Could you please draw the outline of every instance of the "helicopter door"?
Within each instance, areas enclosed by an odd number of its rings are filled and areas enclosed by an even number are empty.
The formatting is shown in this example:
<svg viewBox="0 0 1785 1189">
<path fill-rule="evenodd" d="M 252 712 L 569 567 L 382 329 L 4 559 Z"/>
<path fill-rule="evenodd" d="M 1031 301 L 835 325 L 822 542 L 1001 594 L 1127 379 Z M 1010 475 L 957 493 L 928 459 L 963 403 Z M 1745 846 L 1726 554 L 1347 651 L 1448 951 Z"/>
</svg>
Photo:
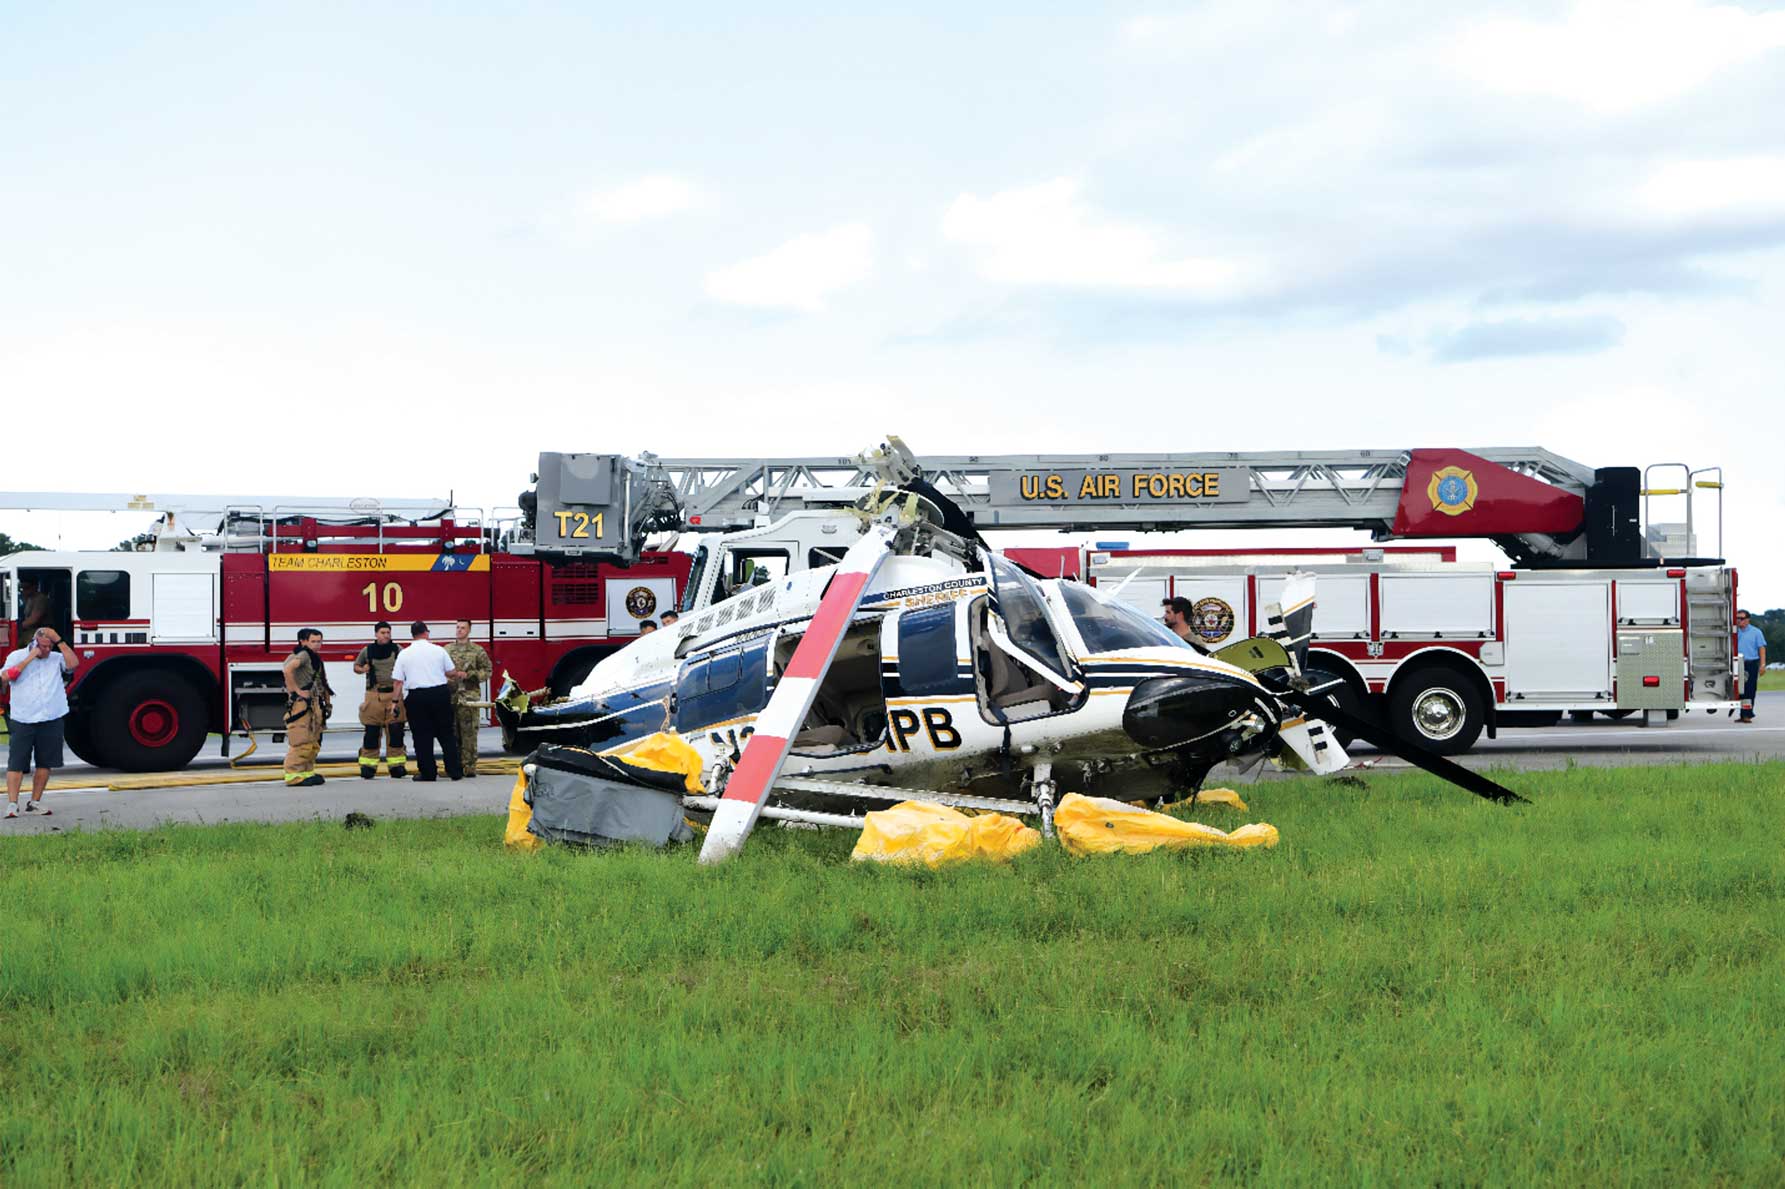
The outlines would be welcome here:
<svg viewBox="0 0 1785 1189">
<path fill-rule="evenodd" d="M 877 749 L 886 739 L 887 713 L 881 680 L 881 616 L 855 621 L 845 633 L 817 691 L 805 721 L 791 742 L 792 754 L 819 757 Z M 804 633 L 784 633 L 775 641 L 772 671 L 778 676 L 785 671 Z"/>
</svg>

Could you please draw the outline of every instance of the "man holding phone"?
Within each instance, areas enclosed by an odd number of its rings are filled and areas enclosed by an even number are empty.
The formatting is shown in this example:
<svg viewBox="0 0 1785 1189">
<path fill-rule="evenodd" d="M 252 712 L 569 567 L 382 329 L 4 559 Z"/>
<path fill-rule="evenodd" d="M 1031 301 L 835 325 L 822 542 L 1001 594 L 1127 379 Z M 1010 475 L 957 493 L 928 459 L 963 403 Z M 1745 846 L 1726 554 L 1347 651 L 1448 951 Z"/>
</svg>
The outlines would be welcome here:
<svg viewBox="0 0 1785 1189">
<path fill-rule="evenodd" d="M 41 803 L 52 770 L 63 765 L 64 720 L 67 714 L 66 676 L 78 667 L 78 657 L 53 628 L 43 627 L 36 630 L 29 645 L 11 653 L 0 667 L 0 673 L 10 689 L 9 750 L 6 784 L 8 803 L 4 818 L 17 818 L 24 772 L 33 769 L 32 795 L 24 811 L 49 816 L 51 811 Z"/>
</svg>

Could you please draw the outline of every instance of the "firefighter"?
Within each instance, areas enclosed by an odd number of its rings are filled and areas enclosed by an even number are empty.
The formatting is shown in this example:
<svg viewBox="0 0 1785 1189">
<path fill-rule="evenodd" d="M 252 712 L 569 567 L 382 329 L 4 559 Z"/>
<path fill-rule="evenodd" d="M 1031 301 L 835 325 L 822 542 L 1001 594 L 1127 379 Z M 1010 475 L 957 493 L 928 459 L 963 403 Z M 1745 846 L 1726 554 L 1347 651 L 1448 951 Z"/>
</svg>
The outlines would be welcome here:
<svg viewBox="0 0 1785 1189">
<path fill-rule="evenodd" d="M 392 626 L 387 622 L 381 621 L 375 625 L 375 642 L 363 648 L 354 661 L 354 672 L 366 676 L 366 692 L 358 715 L 364 730 L 359 757 L 361 779 L 374 779 L 380 756 L 381 738 L 389 776 L 398 779 L 406 778 L 405 725 L 406 719 L 402 703 L 395 694 L 392 674 L 400 649 L 392 640 Z"/>
<path fill-rule="evenodd" d="M 482 700 L 482 683 L 493 675 L 492 662 L 485 650 L 470 639 L 472 625 L 469 619 L 461 619 L 457 621 L 455 642 L 447 647 L 447 652 L 457 670 L 461 670 L 465 676 L 453 682 L 453 699 L 462 772 L 466 776 L 475 776 L 478 750 L 478 732 L 486 713 L 473 704 Z"/>
<path fill-rule="evenodd" d="M 314 769 L 333 691 L 328 684 L 320 651 L 323 639 L 322 632 L 307 627 L 298 633 L 296 647 L 283 665 L 283 677 L 287 700 L 285 721 L 288 749 L 284 764 L 284 780 L 288 787 L 308 787 L 323 784 L 325 779 Z"/>
</svg>

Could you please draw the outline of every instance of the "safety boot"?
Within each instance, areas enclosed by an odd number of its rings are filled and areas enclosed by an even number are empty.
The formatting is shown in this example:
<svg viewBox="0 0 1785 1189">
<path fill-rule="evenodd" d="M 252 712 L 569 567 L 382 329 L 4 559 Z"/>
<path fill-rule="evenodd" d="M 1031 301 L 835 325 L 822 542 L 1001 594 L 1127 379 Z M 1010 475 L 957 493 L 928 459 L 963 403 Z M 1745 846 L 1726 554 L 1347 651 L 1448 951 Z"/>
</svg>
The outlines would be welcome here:
<svg viewBox="0 0 1785 1189">
<path fill-rule="evenodd" d="M 406 760 L 406 754 L 387 757 L 389 777 L 397 779 L 403 779 L 407 777 Z"/>
</svg>

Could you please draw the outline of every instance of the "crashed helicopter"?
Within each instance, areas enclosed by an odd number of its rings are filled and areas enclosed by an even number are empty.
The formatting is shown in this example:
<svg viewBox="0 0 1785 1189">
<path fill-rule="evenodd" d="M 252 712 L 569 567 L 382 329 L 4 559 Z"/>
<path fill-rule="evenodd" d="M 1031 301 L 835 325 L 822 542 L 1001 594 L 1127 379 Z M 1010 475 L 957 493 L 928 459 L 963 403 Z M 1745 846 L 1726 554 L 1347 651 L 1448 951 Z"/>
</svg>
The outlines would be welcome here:
<svg viewBox="0 0 1785 1189">
<path fill-rule="evenodd" d="M 1159 801 L 1193 795 L 1218 763 L 1272 760 L 1325 775 L 1349 764 L 1337 731 L 1360 737 L 1488 799 L 1512 802 L 1516 793 L 1343 710 L 1303 676 L 1315 608 L 1314 579 L 1304 574 L 1290 578 L 1263 634 L 1208 655 L 1108 593 L 1073 580 L 1036 578 L 986 546 L 960 509 L 924 479 L 897 442 L 875 457 L 894 460 L 890 479 L 853 511 L 857 535 L 838 562 L 716 593 L 713 603 L 603 659 L 565 700 L 535 706 L 509 682 L 496 702 L 506 741 L 523 752 L 550 742 L 612 757 L 661 732 L 673 732 L 700 755 L 702 793 L 683 797 L 686 808 L 713 815 L 700 858 L 711 863 L 737 853 L 760 816 L 825 825 L 860 825 L 850 810 L 909 799 L 1035 816 L 1047 834 L 1059 788 L 1127 800 Z"/>
</svg>

